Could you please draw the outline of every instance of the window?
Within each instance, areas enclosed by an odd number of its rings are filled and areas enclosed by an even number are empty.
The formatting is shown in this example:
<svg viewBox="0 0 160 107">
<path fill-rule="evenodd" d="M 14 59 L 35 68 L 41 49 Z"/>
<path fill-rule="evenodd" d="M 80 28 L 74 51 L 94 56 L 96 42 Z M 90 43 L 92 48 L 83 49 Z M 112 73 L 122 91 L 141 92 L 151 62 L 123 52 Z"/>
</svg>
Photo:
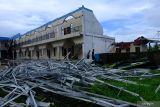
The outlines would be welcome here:
<svg viewBox="0 0 160 107">
<path fill-rule="evenodd" d="M 138 53 L 140 53 L 140 47 L 135 47 L 135 51 Z"/>
<path fill-rule="evenodd" d="M 53 31 L 51 34 L 50 32 L 50 38 L 55 38 L 55 35 Z"/>
<path fill-rule="evenodd" d="M 33 42 L 36 42 L 36 38 L 35 39 L 34 37 Z"/>
<path fill-rule="evenodd" d="M 38 42 L 38 38 L 36 36 L 36 42 Z"/>
<path fill-rule="evenodd" d="M 130 48 L 127 48 L 126 51 L 126 53 L 130 53 Z"/>
<path fill-rule="evenodd" d="M 47 35 L 44 35 L 44 40 L 49 39 L 49 34 L 45 34 Z"/>
<path fill-rule="evenodd" d="M 116 48 L 116 53 L 121 53 L 121 49 L 120 48 Z"/>
<path fill-rule="evenodd" d="M 40 35 L 39 40 L 42 41 L 42 36 L 41 37 Z"/>
<path fill-rule="evenodd" d="M 71 27 L 66 27 L 68 28 L 64 28 L 64 35 L 70 34 L 71 32 Z"/>
<path fill-rule="evenodd" d="M 46 39 L 49 39 L 50 38 L 50 34 L 47 34 L 46 37 Z"/>
<path fill-rule="evenodd" d="M 42 38 L 42 40 L 45 40 L 45 35 L 43 35 Z"/>
<path fill-rule="evenodd" d="M 31 44 L 32 42 L 32 40 L 30 40 L 29 39 L 28 44 Z"/>
</svg>

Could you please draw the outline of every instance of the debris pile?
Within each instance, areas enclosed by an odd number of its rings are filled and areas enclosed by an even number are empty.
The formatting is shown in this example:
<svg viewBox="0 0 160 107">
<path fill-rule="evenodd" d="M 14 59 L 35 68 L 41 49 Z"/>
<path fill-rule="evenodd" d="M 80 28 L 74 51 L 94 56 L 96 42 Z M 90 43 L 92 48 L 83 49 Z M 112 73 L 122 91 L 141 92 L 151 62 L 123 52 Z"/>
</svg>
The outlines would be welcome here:
<svg viewBox="0 0 160 107">
<path fill-rule="evenodd" d="M 44 93 L 48 92 L 75 99 L 86 102 L 92 103 L 96 105 L 103 106 L 103 107 L 110 106 L 116 107 L 119 106 L 124 107 L 131 106 L 135 106 L 134 104 L 124 101 L 107 97 L 86 91 L 84 88 L 94 84 L 96 82 L 107 86 L 119 91 L 119 93 L 123 91 L 124 92 L 129 94 L 133 96 L 139 97 L 143 102 L 145 100 L 138 94 L 125 89 L 122 87 L 118 87 L 106 82 L 107 81 L 103 81 L 103 79 L 110 79 L 112 80 L 124 82 L 130 84 L 138 84 L 135 82 L 124 79 L 124 77 L 133 77 L 140 76 L 144 77 L 153 76 L 155 75 L 147 73 L 134 71 L 132 72 L 127 72 L 122 70 L 110 69 L 106 69 L 92 65 L 86 63 L 84 59 L 83 59 L 73 63 L 72 62 L 68 60 L 63 61 L 44 60 L 28 61 L 22 63 L 14 67 L 9 67 L 6 69 L 1 69 L 0 72 L 0 88 L 3 92 L 8 93 L 2 98 L 1 96 L 0 101 L 0 107 L 11 106 L 22 107 L 26 106 L 41 107 L 49 107 L 50 105 L 54 105 L 54 102 L 46 102 L 45 99 L 41 100 L 36 99 L 37 94 L 37 90 L 40 90 Z M 16 103 L 18 102 L 14 101 L 22 96 L 26 96 L 26 101 L 21 103 Z"/>
</svg>

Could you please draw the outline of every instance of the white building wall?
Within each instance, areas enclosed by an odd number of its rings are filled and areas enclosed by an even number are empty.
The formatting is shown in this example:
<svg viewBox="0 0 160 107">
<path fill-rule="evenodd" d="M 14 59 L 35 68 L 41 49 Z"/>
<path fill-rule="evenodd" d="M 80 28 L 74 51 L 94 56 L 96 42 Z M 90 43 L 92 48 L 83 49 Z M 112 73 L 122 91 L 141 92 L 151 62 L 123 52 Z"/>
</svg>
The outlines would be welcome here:
<svg viewBox="0 0 160 107">
<path fill-rule="evenodd" d="M 93 13 L 93 12 L 88 11 L 84 11 L 84 23 L 85 33 L 89 33 L 99 35 L 103 35 L 103 28 L 96 18 L 94 14 Z"/>
<path fill-rule="evenodd" d="M 112 44 L 114 41 L 114 39 L 106 38 L 99 37 L 95 37 L 93 38 L 94 42 L 93 40 L 93 46 L 95 50 L 95 54 L 100 53 L 110 53 L 112 48 Z"/>
<path fill-rule="evenodd" d="M 84 38 L 84 57 L 86 57 L 90 49 L 90 57 L 93 49 L 95 50 L 95 54 L 102 53 L 110 53 L 112 48 L 112 44 L 116 41 L 115 40 L 114 38 L 107 38 L 107 35 L 105 38 L 105 36 L 101 36 L 100 38 L 100 36 L 92 35 L 86 35 Z"/>
<path fill-rule="evenodd" d="M 110 52 L 113 46 L 111 45 L 115 40 L 116 39 L 106 36 L 103 35 L 103 28 L 99 22 L 98 21 L 93 12 L 89 11 L 84 11 L 84 15 L 83 19 L 84 27 L 83 25 L 84 31 L 83 30 L 84 36 L 83 48 L 84 52 L 84 57 L 86 57 L 90 49 L 90 57 L 93 49 L 95 50 L 95 54 L 100 53 L 106 53 Z"/>
<path fill-rule="evenodd" d="M 92 41 L 93 43 L 92 38 L 91 36 L 84 36 L 83 39 L 84 43 L 83 41 L 83 49 L 84 53 L 83 51 L 83 57 L 86 58 L 89 51 L 90 49 L 90 55 L 91 57 L 91 52 L 93 48 Z"/>
</svg>

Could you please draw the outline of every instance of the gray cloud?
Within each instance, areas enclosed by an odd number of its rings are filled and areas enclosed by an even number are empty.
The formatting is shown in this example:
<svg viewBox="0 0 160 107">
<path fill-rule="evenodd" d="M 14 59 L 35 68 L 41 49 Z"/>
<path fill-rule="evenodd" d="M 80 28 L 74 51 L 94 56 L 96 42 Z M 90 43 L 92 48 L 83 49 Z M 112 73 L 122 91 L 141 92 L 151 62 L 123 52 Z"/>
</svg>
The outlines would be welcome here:
<svg viewBox="0 0 160 107">
<path fill-rule="evenodd" d="M 145 35 L 148 37 L 152 37 L 149 35 L 154 35 L 156 32 L 160 27 L 160 14 L 159 12 L 160 8 L 160 4 L 159 0 L 100 0 L 102 1 L 96 0 L 92 1 L 92 0 L 42 0 L 11 0 L 9 1 L 5 0 L 1 0 L 0 3 L 0 36 L 10 36 L 20 32 L 20 33 L 24 33 L 41 25 L 47 22 L 74 10 L 83 5 L 88 8 L 92 9 L 99 21 L 107 24 L 108 21 L 115 20 L 126 20 L 132 22 L 137 22 L 135 23 L 125 23 L 122 28 L 118 28 L 111 30 L 106 29 L 104 25 L 104 29 L 105 33 L 112 36 L 116 36 L 118 41 L 121 41 L 124 36 L 126 37 L 125 40 L 131 40 L 139 35 Z M 140 19 L 134 19 L 135 15 L 139 16 L 140 14 Z M 139 21 L 134 21 L 137 20 Z"/>
<path fill-rule="evenodd" d="M 140 10 L 138 14 L 142 16 L 135 19 L 131 18 L 131 17 L 129 18 L 130 22 L 135 22 L 133 21 L 137 20 L 136 23 L 125 23 L 123 26 L 123 28 L 118 28 L 113 31 L 109 31 L 109 34 L 113 36 L 115 36 L 117 41 L 131 41 L 140 36 L 144 36 L 150 38 L 160 38 L 158 34 L 157 36 L 157 31 L 160 31 L 160 20 L 159 22 L 160 16 L 160 12 L 159 14 L 160 8 L 160 1 L 158 0 L 146 0 L 144 3 L 144 5 L 142 5 L 138 8 L 136 9 Z"/>
<path fill-rule="evenodd" d="M 160 1 L 158 0 L 152 0 L 154 1 L 150 2 L 152 4 L 152 8 L 148 9 L 145 11 L 144 12 L 145 19 L 146 23 L 150 25 L 151 26 L 156 27 L 160 27 L 160 20 L 159 22 L 160 18 Z"/>
</svg>

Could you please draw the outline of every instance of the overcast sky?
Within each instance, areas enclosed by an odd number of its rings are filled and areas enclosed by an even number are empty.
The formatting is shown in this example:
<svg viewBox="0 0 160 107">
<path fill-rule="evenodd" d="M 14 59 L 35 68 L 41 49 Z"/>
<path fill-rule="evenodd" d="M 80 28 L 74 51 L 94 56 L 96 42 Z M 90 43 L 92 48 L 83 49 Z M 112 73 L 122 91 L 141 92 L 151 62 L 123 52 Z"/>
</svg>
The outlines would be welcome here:
<svg viewBox="0 0 160 107">
<path fill-rule="evenodd" d="M 152 38 L 158 35 L 156 31 L 160 31 L 160 0 L 0 0 L 0 36 L 11 36 L 16 34 L 19 33 L 23 34 L 24 33 L 48 22 L 67 13 L 72 11 L 82 6 L 83 5 L 87 8 L 91 9 L 94 13 L 102 25 L 104 29 L 104 34 L 110 36 L 116 37 L 116 41 L 131 41 L 135 39 L 136 37 L 140 36 L 144 36 L 150 38 Z"/>
</svg>

